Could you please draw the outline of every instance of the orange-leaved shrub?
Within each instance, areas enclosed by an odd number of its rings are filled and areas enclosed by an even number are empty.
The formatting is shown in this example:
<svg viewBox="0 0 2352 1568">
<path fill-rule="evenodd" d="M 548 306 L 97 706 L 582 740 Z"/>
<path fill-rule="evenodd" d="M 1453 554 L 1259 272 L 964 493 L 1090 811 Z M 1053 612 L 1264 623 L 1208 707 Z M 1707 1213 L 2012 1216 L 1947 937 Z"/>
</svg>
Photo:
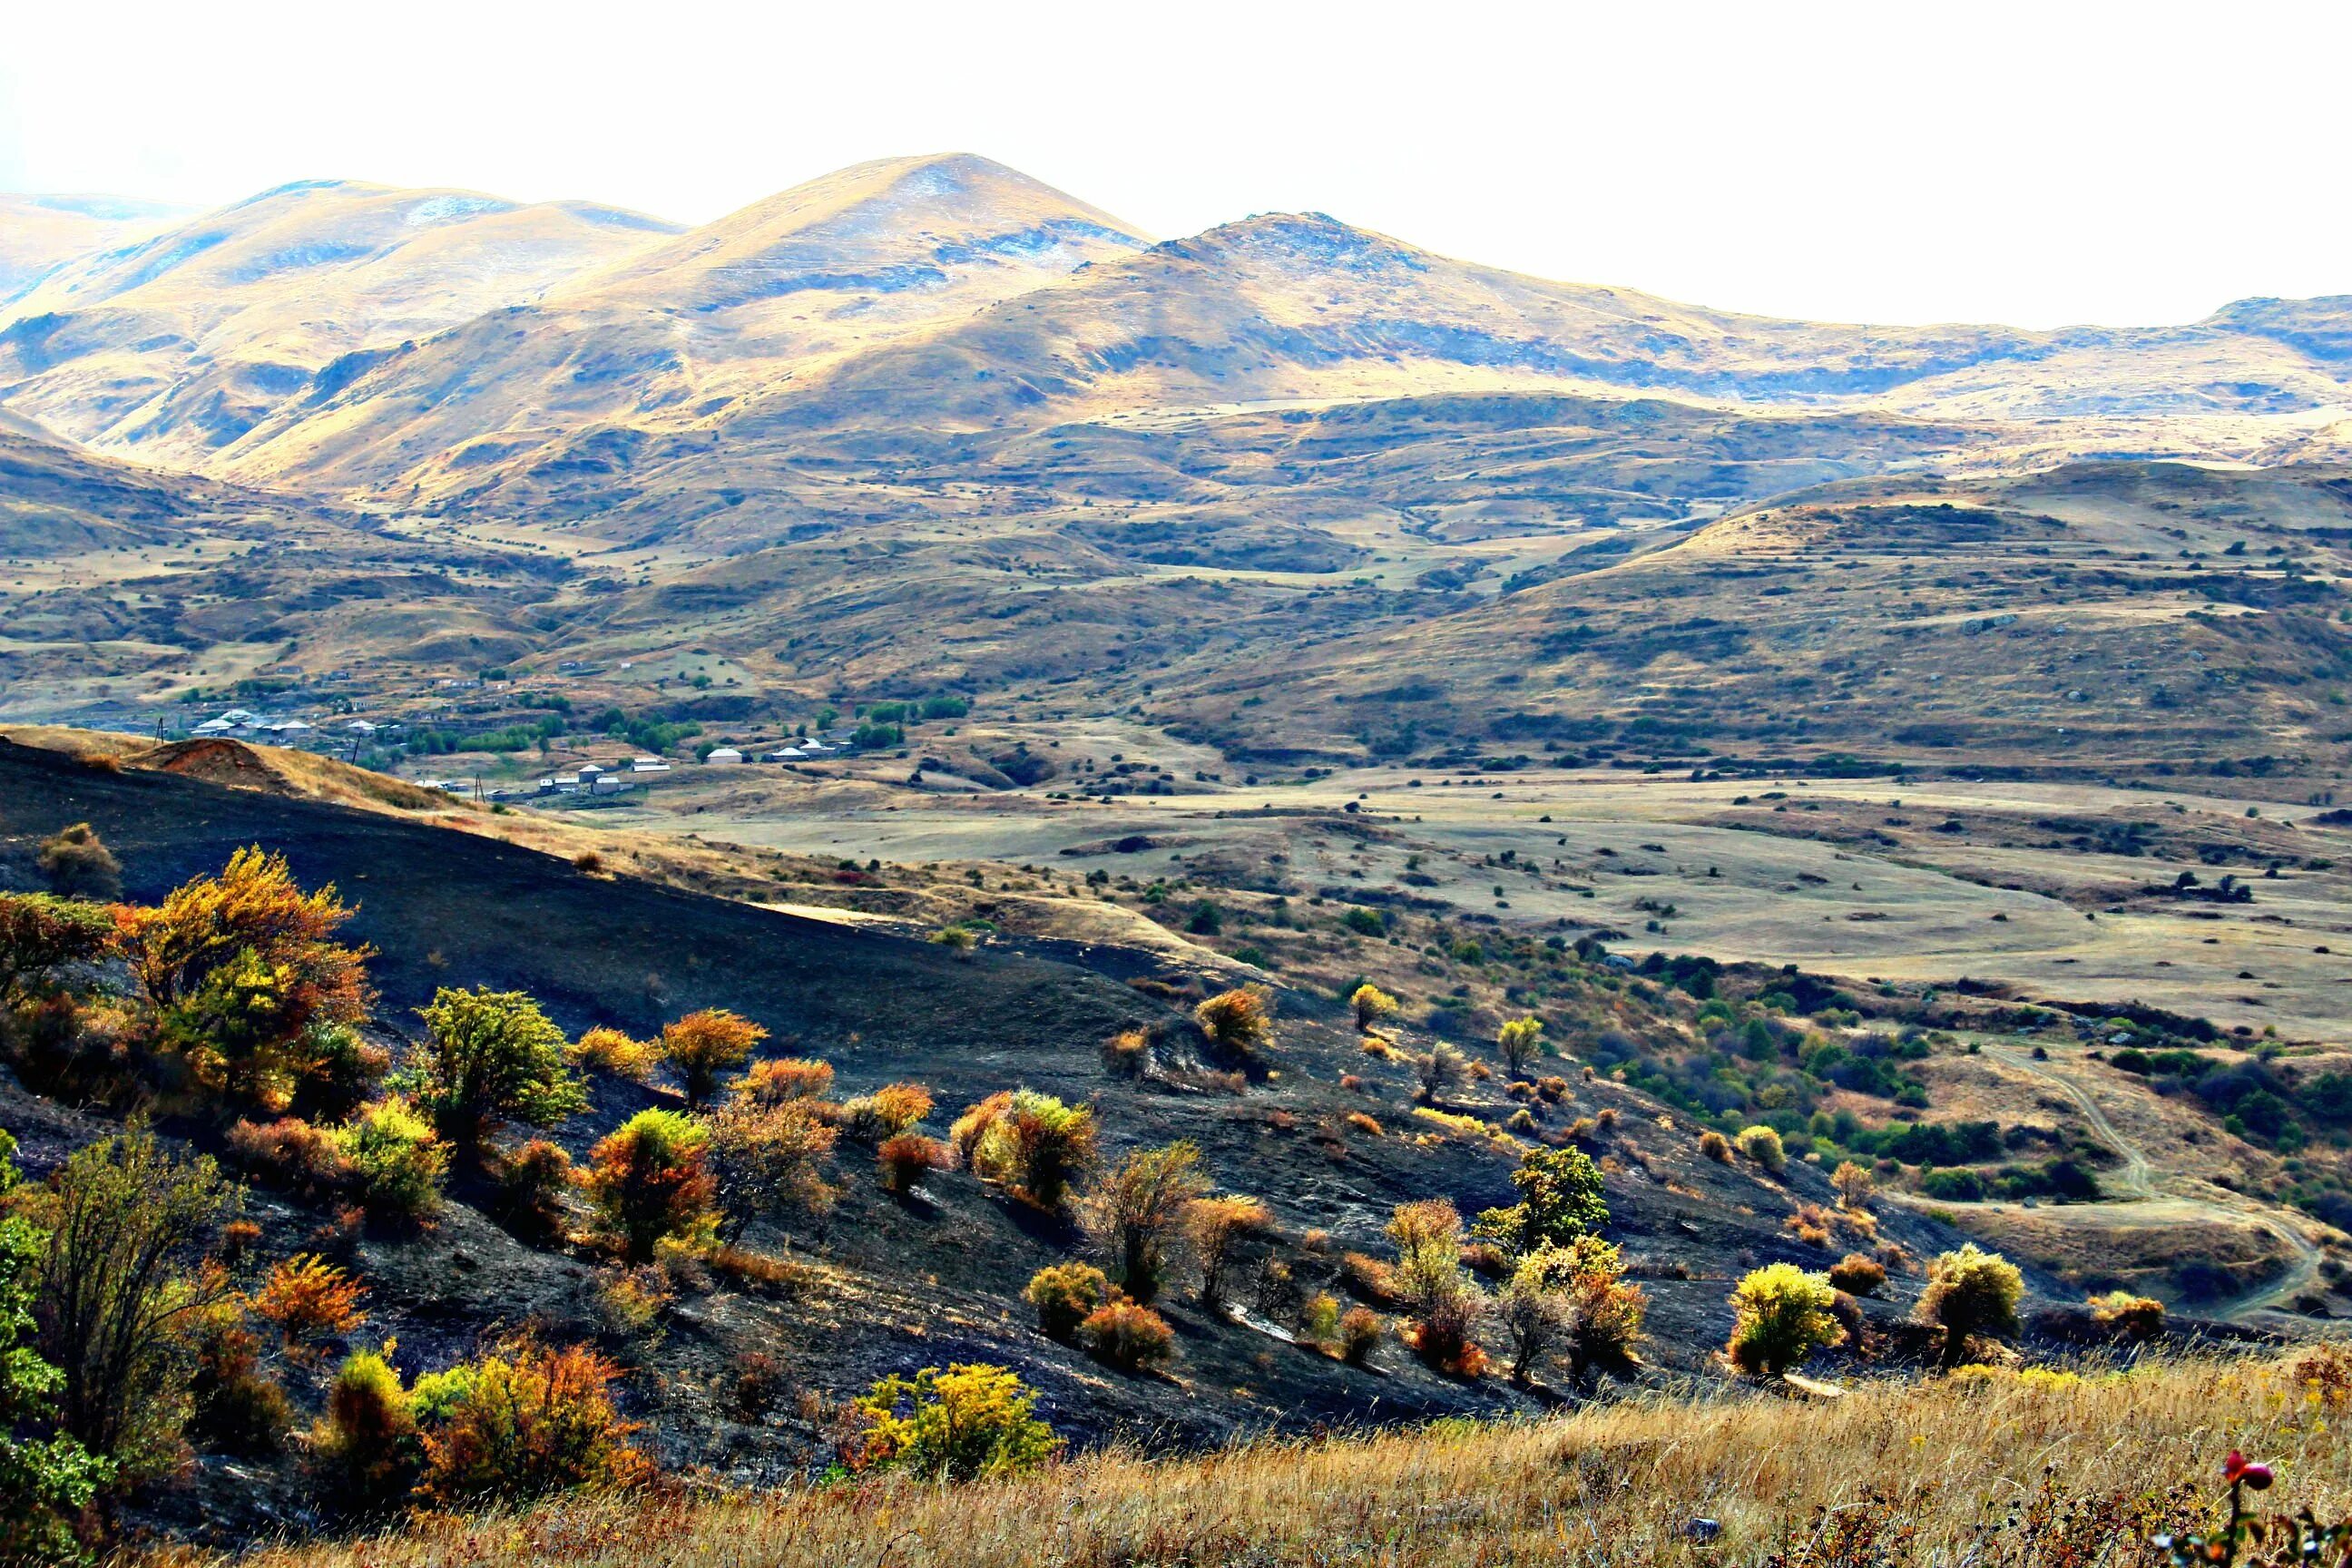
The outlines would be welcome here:
<svg viewBox="0 0 2352 1568">
<path fill-rule="evenodd" d="M 277 1326 L 290 1354 L 315 1340 L 345 1334 L 366 1320 L 358 1306 L 365 1288 L 356 1277 L 314 1254 L 297 1254 L 274 1265 L 253 1305 L 257 1314 Z"/>
<path fill-rule="evenodd" d="M 951 1169 L 955 1159 L 951 1146 L 941 1141 L 919 1132 L 903 1131 L 883 1139 L 877 1147 L 877 1156 L 879 1184 L 885 1191 L 898 1195 L 911 1192 L 927 1173 Z"/>
<path fill-rule="evenodd" d="M 1396 1206 L 1387 1230 L 1400 1255 L 1394 1272 L 1396 1294 L 1415 1321 L 1408 1337 L 1416 1351 L 1433 1368 L 1474 1377 L 1483 1370 L 1486 1359 L 1472 1335 L 1485 1301 L 1482 1294 L 1462 1268 L 1463 1226 L 1458 1213 L 1449 1201 L 1433 1199 Z"/>
<path fill-rule="evenodd" d="M 1071 1107 L 1050 1096 L 1024 1089 L 993 1096 L 967 1110 L 950 1133 L 968 1168 L 984 1179 L 997 1183 L 1033 1205 L 1049 1212 L 1060 1209 L 1071 1183 L 1092 1167 L 1097 1158 L 1096 1125 L 1088 1107 Z"/>
<path fill-rule="evenodd" d="M 639 1041 L 615 1027 L 598 1026 L 584 1032 L 572 1046 L 573 1059 L 580 1067 L 642 1083 L 649 1081 L 662 1058 L 662 1047 L 659 1041 Z"/>
<path fill-rule="evenodd" d="M 1241 1056 L 1253 1057 L 1274 1043 L 1273 1014 L 1270 994 L 1264 987 L 1252 985 L 1232 989 L 1203 1000 L 1194 1010 L 1195 1020 L 1213 1042 Z"/>
<path fill-rule="evenodd" d="M 1875 1296 L 1884 1289 L 1887 1276 L 1885 1267 L 1862 1253 L 1850 1253 L 1826 1271 L 1828 1279 L 1836 1289 L 1857 1297 Z"/>
<path fill-rule="evenodd" d="M 1173 1357 L 1174 1333 L 1163 1317 L 1150 1308 L 1130 1300 L 1116 1299 L 1097 1309 L 1080 1324 L 1079 1338 L 1090 1353 L 1106 1363 L 1124 1371 L 1155 1369 Z"/>
<path fill-rule="evenodd" d="M 434 1400 L 439 1405 L 423 1424 L 424 1463 L 418 1490 L 425 1499 L 449 1507 L 491 1500 L 518 1502 L 585 1486 L 623 1487 L 642 1483 L 655 1473 L 651 1459 L 625 1443 L 636 1426 L 622 1418 L 610 1394 L 620 1369 L 585 1346 L 551 1347 L 525 1342 L 467 1365 Z M 426 1392 L 420 1379 L 420 1403 Z"/>
<path fill-rule="evenodd" d="M 743 1064 L 768 1031 L 762 1026 L 726 1009 L 700 1009 L 665 1026 L 660 1041 L 662 1057 L 679 1071 L 689 1103 L 698 1106 L 707 1103 L 716 1090 L 720 1074 Z"/>
<path fill-rule="evenodd" d="M 701 1123 L 679 1112 L 651 1109 L 639 1113 L 593 1147 L 589 1166 L 579 1181 L 594 1207 L 601 1237 L 628 1263 L 650 1261 L 660 1243 L 675 1240 L 696 1251 L 706 1247 L 715 1233 L 717 1184 L 704 1159 L 712 1134 Z"/>
<path fill-rule="evenodd" d="M 527 1239 L 543 1244 L 562 1235 L 564 1216 L 563 1196 L 575 1184 L 574 1166 L 566 1150 L 548 1140 L 532 1139 L 501 1154 L 493 1171 L 497 1215 Z"/>
<path fill-rule="evenodd" d="M 843 1131 L 851 1138 L 870 1143 L 908 1131 L 929 1116 L 934 1102 L 929 1091 L 918 1084 L 901 1082 L 884 1086 L 868 1095 L 854 1097 L 841 1105 L 840 1118 Z"/>
<path fill-rule="evenodd" d="M 830 1064 L 815 1058 L 779 1058 L 755 1062 L 731 1089 L 736 1098 L 768 1104 L 797 1100 L 822 1100 L 831 1092 L 835 1073 Z"/>
</svg>

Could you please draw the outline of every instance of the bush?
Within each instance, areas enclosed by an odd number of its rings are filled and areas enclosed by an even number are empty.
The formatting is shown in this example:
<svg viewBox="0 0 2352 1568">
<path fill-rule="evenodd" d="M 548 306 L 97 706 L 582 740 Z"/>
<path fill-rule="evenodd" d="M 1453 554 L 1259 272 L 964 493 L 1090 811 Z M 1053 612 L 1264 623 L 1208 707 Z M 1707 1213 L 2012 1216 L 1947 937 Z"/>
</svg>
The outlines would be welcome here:
<svg viewBox="0 0 2352 1568">
<path fill-rule="evenodd" d="M 91 1452 L 110 1458 L 128 1479 L 152 1473 L 171 1464 L 191 1406 L 191 1377 L 182 1352 L 185 1333 L 230 1292 L 224 1271 L 202 1267 L 203 1248 L 235 1201 L 210 1159 L 177 1160 L 163 1152 L 151 1134 L 134 1132 L 86 1146 L 72 1155 L 55 1179 L 54 1218 L 42 1261 L 37 1301 L 41 1356 L 61 1371 L 59 1414 L 65 1430 Z"/>
<path fill-rule="evenodd" d="M 584 1069 L 605 1072 L 640 1084 L 650 1080 L 662 1058 L 662 1047 L 659 1041 L 638 1041 L 621 1030 L 607 1026 L 595 1026 L 586 1031 L 572 1047 L 574 1062 Z"/>
<path fill-rule="evenodd" d="M 2089 1300 L 2095 1323 L 2119 1337 L 2143 1342 L 2160 1337 L 2165 1328 L 2166 1310 L 2162 1301 L 2118 1289 Z"/>
<path fill-rule="evenodd" d="M 415 1102 L 443 1137 L 467 1153 L 478 1155 L 491 1131 L 509 1121 L 538 1128 L 551 1128 L 587 1106 L 584 1086 L 568 1068 L 565 1037 L 532 999 L 524 993 L 442 988 L 420 1015 L 426 1025 L 427 1037 L 419 1054 Z"/>
<path fill-rule="evenodd" d="M 1779 1131 L 1769 1126 L 1759 1124 L 1746 1127 L 1738 1134 L 1737 1144 L 1742 1154 L 1769 1172 L 1778 1174 L 1786 1168 L 1785 1148 Z"/>
<path fill-rule="evenodd" d="M 1207 1193 L 1210 1184 L 1199 1172 L 1200 1150 L 1186 1140 L 1156 1149 L 1137 1151 L 1098 1178 L 1077 1200 L 1076 1217 L 1090 1237 L 1113 1261 L 1111 1273 L 1136 1300 L 1148 1303 L 1158 1294 L 1164 1266 L 1163 1243 L 1166 1234 L 1180 1221 L 1188 1204 Z"/>
<path fill-rule="evenodd" d="M 1579 1149 L 1529 1150 L 1511 1177 L 1522 1199 L 1517 1205 L 1482 1212 L 1475 1223 L 1473 1233 L 1517 1253 L 1549 1244 L 1564 1246 L 1582 1235 L 1599 1230 L 1609 1219 L 1601 1171 L 1591 1157 Z"/>
<path fill-rule="evenodd" d="M 1835 1289 L 1856 1297 L 1870 1297 L 1877 1295 L 1884 1289 L 1887 1276 L 1885 1268 L 1874 1259 L 1859 1253 L 1850 1253 L 1827 1270 L 1827 1279 Z"/>
<path fill-rule="evenodd" d="M 1213 1310 L 1221 1303 L 1224 1278 L 1235 1240 L 1263 1231 L 1272 1225 L 1271 1212 L 1255 1198 L 1239 1195 L 1198 1198 L 1186 1205 L 1183 1215 L 1185 1231 L 1201 1275 L 1200 1297 L 1202 1304 Z"/>
<path fill-rule="evenodd" d="M 1106 1040 L 1102 1047 L 1104 1069 L 1113 1077 L 1133 1079 L 1142 1076 L 1150 1063 L 1150 1035 L 1140 1028 L 1118 1032 Z"/>
<path fill-rule="evenodd" d="M 1484 1353 L 1471 1337 L 1484 1298 L 1461 1268 L 1462 1228 L 1459 1216 L 1451 1203 L 1439 1199 L 1398 1205 L 1386 1230 L 1400 1251 L 1393 1281 L 1397 1296 L 1416 1320 L 1411 1341 L 1424 1361 L 1441 1370 L 1474 1376 L 1484 1365 Z"/>
<path fill-rule="evenodd" d="M 1384 1331 L 1384 1324 L 1378 1314 L 1367 1307 L 1358 1305 L 1349 1308 L 1339 1317 L 1337 1327 L 1338 1345 L 1341 1360 L 1350 1365 L 1363 1365 L 1378 1344 Z"/>
<path fill-rule="evenodd" d="M 938 1139 L 908 1131 L 884 1139 L 877 1147 L 878 1181 L 885 1191 L 899 1195 L 911 1191 L 928 1173 L 952 1169 L 954 1159 L 951 1147 Z"/>
<path fill-rule="evenodd" d="M 350 1512 L 365 1513 L 395 1503 L 410 1489 L 422 1458 L 412 1402 L 396 1372 L 375 1352 L 359 1352 L 345 1358 L 329 1389 L 312 1447 L 318 1466 L 332 1479 L 331 1492 Z"/>
<path fill-rule="evenodd" d="M 1449 1091 L 1465 1086 L 1470 1081 L 1470 1064 L 1459 1050 L 1443 1040 L 1433 1045 L 1430 1053 L 1416 1059 L 1414 1065 L 1418 1098 L 1434 1105 Z"/>
<path fill-rule="evenodd" d="M 821 1101 L 830 1093 L 835 1075 L 831 1065 L 821 1060 L 784 1057 L 758 1062 L 732 1087 L 736 1100 L 769 1105 L 801 1100 Z"/>
<path fill-rule="evenodd" d="M 527 1238 L 542 1244 L 562 1236 L 564 1218 L 563 1195 L 574 1184 L 574 1168 L 567 1151 L 549 1141 L 533 1139 L 506 1153 L 498 1163 L 495 1173 L 498 1215 Z"/>
<path fill-rule="evenodd" d="M 1090 1168 L 1096 1161 L 1096 1128 L 1090 1109 L 1066 1106 L 1059 1100 L 1024 1089 L 993 1097 L 969 1110 L 950 1132 L 970 1168 L 983 1178 L 999 1183 L 1036 1207 L 1051 1212 L 1060 1208 L 1071 1181 Z"/>
<path fill-rule="evenodd" d="M 1720 1131 L 1710 1130 L 1702 1134 L 1698 1142 L 1700 1151 L 1706 1158 L 1720 1163 L 1727 1163 L 1731 1159 L 1732 1148 L 1729 1141 Z"/>
<path fill-rule="evenodd" d="M 929 1116 L 934 1101 L 929 1091 L 919 1085 L 903 1082 L 885 1086 L 870 1095 L 856 1097 L 842 1105 L 839 1115 L 843 1131 L 851 1137 L 871 1144 L 908 1131 Z"/>
<path fill-rule="evenodd" d="M 345 1334 L 366 1320 L 358 1304 L 365 1289 L 356 1278 L 314 1254 L 297 1254 L 274 1265 L 254 1306 L 257 1314 L 278 1328 L 287 1352 L 293 1355 L 314 1340 Z"/>
<path fill-rule="evenodd" d="M 421 1495 L 442 1505 L 525 1500 L 583 1486 L 625 1486 L 644 1481 L 652 1472 L 651 1461 L 624 1442 L 635 1427 L 620 1417 L 609 1393 L 619 1368 L 583 1346 L 550 1349 L 527 1342 L 474 1363 L 446 1405 L 446 1415 L 425 1425 Z"/>
<path fill-rule="evenodd" d="M 67 898 L 110 900 L 121 896 L 121 865 L 89 822 L 72 824 L 41 844 L 36 862 L 55 893 Z"/>
<path fill-rule="evenodd" d="M 100 905 L 42 894 L 0 894 L 0 1003 L 17 1004 L 29 1000 L 50 983 L 56 971 L 68 963 L 91 961 L 107 952 L 114 942 L 115 921 L 109 910 Z"/>
<path fill-rule="evenodd" d="M 1400 1008 L 1396 998 L 1367 982 L 1355 989 L 1349 999 L 1359 1031 L 1370 1030 L 1378 1024 L 1395 1016 Z"/>
<path fill-rule="evenodd" d="M 1541 1021 L 1530 1016 L 1505 1023 L 1498 1033 L 1497 1040 L 1507 1068 L 1514 1078 L 1523 1077 L 1528 1067 L 1541 1052 L 1543 1027 Z"/>
<path fill-rule="evenodd" d="M 1495 1299 L 1496 1312 L 1512 1345 L 1511 1375 L 1514 1382 L 1525 1384 L 1538 1363 L 1548 1356 L 1564 1336 L 1567 1325 L 1566 1296 L 1552 1275 L 1551 1249 L 1545 1247 L 1528 1254 L 1520 1260 Z"/>
<path fill-rule="evenodd" d="M 283 1387 L 259 1370 L 259 1343 L 235 1301 L 223 1301 L 204 1316 L 191 1335 L 194 1373 L 191 1386 L 194 1412 L 189 1431 L 215 1450 L 257 1458 L 277 1453 L 292 1421 L 292 1408 Z"/>
<path fill-rule="evenodd" d="M 407 1224 L 420 1223 L 437 1210 L 449 1152 L 427 1123 L 404 1100 L 394 1097 L 365 1105 L 351 1121 L 334 1131 L 333 1141 L 350 1172 L 352 1184 L 363 1208 L 372 1218 Z"/>
<path fill-rule="evenodd" d="M 180 1054 L 195 1083 L 213 1094 L 277 1110 L 297 1106 L 341 1114 L 364 1096 L 387 1064 L 350 1032 L 365 1017 L 369 999 L 362 968 L 368 951 L 339 942 L 335 935 L 354 912 L 339 901 L 332 885 L 306 894 L 294 880 L 284 858 L 252 847 L 234 852 L 219 877 L 199 877 L 175 889 L 156 908 L 127 910 L 120 921 L 122 948 L 135 980 L 155 1014 L 163 1044 Z"/>
<path fill-rule="evenodd" d="M 356 1172 L 335 1131 L 292 1116 L 262 1122 L 241 1119 L 232 1125 L 226 1136 L 227 1155 L 232 1166 L 310 1203 L 323 1205 L 341 1203 L 356 1181 Z"/>
<path fill-rule="evenodd" d="M 650 1110 L 640 1112 L 593 1147 L 589 1168 L 580 1182 L 595 1209 L 603 1238 L 630 1264 L 650 1261 L 659 1242 L 677 1239 L 698 1250 L 708 1246 L 715 1231 L 714 1202 L 718 1187 L 704 1161 L 711 1131 L 690 1117 L 676 1111 Z"/>
<path fill-rule="evenodd" d="M 1034 1275 L 1024 1291 L 1024 1299 L 1036 1310 L 1039 1330 L 1051 1339 L 1066 1342 L 1074 1340 L 1080 1326 L 1093 1311 L 1111 1300 L 1115 1292 L 1103 1270 L 1081 1261 L 1046 1267 Z"/>
<path fill-rule="evenodd" d="M 1063 1442 L 1033 1413 L 1036 1395 L 1010 1370 L 983 1363 L 960 1363 L 944 1370 L 928 1367 L 912 1378 L 896 1375 L 879 1380 L 856 1404 L 868 1423 L 860 1463 L 878 1468 L 905 1469 L 925 1479 L 959 1480 L 1028 1471 L 1057 1450 Z"/>
<path fill-rule="evenodd" d="M 1625 1280 L 1620 1249 L 1593 1236 L 1580 1237 L 1558 1251 L 1565 1254 L 1565 1290 L 1568 1310 L 1566 1342 L 1572 1377 L 1580 1386 L 1593 1371 L 1629 1372 L 1639 1363 L 1634 1351 L 1643 1335 L 1647 1306 L 1646 1295 L 1638 1285 Z"/>
<path fill-rule="evenodd" d="M 1263 987 L 1246 986 L 1229 990 L 1202 1001 L 1194 1010 L 1195 1019 L 1211 1039 L 1229 1050 L 1244 1057 L 1254 1057 L 1275 1043 L 1271 1001 Z"/>
<path fill-rule="evenodd" d="M 666 1025 L 660 1041 L 661 1055 L 680 1072 L 689 1104 L 699 1106 L 707 1103 L 716 1090 L 720 1073 L 744 1064 L 758 1043 L 768 1037 L 766 1028 L 725 1009 L 702 1009 Z"/>
<path fill-rule="evenodd" d="M 1941 1254 L 1929 1265 L 1927 1284 L 1916 1309 L 1918 1321 L 1944 1329 L 1942 1364 L 1947 1370 L 1961 1363 L 1967 1354 L 1967 1340 L 1976 1336 L 1999 1338 L 2017 1331 L 2016 1310 L 2023 1295 L 2024 1284 L 2021 1271 L 1997 1253 L 1982 1251 L 1970 1242 L 1957 1251 Z"/>
<path fill-rule="evenodd" d="M 1135 1301 L 1114 1300 L 1092 1311 L 1080 1326 L 1079 1337 L 1091 1354 L 1107 1364 L 1129 1372 L 1159 1368 L 1173 1357 L 1174 1331 L 1159 1313 Z"/>
<path fill-rule="evenodd" d="M 721 1234 L 732 1240 L 754 1219 L 782 1220 L 824 1213 L 836 1194 L 824 1177 L 824 1165 L 837 1143 L 838 1132 L 824 1117 L 822 1102 L 803 1098 L 771 1102 L 739 1095 L 709 1120 L 709 1162 L 717 1185 L 716 1199 L 722 1215 Z"/>
<path fill-rule="evenodd" d="M 1843 1342 L 1844 1331 L 1832 1313 L 1836 1291 L 1825 1278 L 1806 1272 L 1789 1263 L 1775 1263 L 1752 1271 L 1741 1280 L 1728 1300 L 1736 1313 L 1735 1328 L 1726 1349 L 1735 1366 L 1750 1374 L 1780 1375 L 1801 1363 L 1816 1350 Z"/>
<path fill-rule="evenodd" d="M 32 1564 L 66 1562 L 81 1556 L 71 1524 L 111 1477 L 113 1467 L 66 1434 L 39 1438 L 31 1435 L 52 1419 L 63 1375 L 29 1343 L 37 1329 L 32 1305 L 48 1238 L 24 1215 L 0 1212 L 0 1563 Z M 14 1137 L 0 1130 L 0 1197 L 17 1185 Z"/>
</svg>

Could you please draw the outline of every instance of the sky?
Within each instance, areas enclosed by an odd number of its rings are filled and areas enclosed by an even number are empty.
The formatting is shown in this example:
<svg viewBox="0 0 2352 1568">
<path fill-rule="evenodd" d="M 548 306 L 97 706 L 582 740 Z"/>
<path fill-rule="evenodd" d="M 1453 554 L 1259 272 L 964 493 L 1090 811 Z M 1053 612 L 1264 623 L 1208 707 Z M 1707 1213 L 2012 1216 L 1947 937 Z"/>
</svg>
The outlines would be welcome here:
<svg viewBox="0 0 2352 1568">
<path fill-rule="evenodd" d="M 835 5 L 408 0 L 397 5 L 8 0 L 0 59 L 0 191 L 100 192 L 214 205 L 301 177 L 468 187 L 521 199 L 590 198 L 700 223 L 835 166 L 895 154 L 963 150 L 996 158 L 1168 238 L 1256 212 L 1316 209 L 1440 252 L 1553 279 L 1626 286 L 1721 308 L 1831 321 L 2149 324 L 2193 321 L 2233 298 L 2352 293 L 2352 205 L 2342 198 L 2352 133 L 2340 74 L 2352 51 L 2352 5 L 2127 4 L 1614 5 L 1186 0 L 1155 5 L 903 0 Z"/>
</svg>

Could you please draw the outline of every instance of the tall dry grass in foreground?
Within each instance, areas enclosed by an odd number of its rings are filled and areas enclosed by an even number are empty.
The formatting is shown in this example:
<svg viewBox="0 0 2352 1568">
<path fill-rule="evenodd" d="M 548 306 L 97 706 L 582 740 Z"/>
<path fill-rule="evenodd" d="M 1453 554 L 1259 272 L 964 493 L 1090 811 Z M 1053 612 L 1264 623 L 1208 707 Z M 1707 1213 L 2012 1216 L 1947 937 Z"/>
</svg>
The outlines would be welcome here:
<svg viewBox="0 0 2352 1568">
<path fill-rule="evenodd" d="M 1420 1431 L 1317 1443 L 1265 1443 L 1209 1457 L 1160 1462 L 1112 1454 L 1057 1464 L 1024 1479 L 943 1487 L 893 1480 L 753 1497 L 572 1498 L 520 1516 L 436 1520 L 351 1543 L 275 1548 L 247 1560 L 252 1568 L 420 1568 L 509 1563 L 781 1568 L 1193 1565 L 1220 1568 L 1347 1563 L 1463 1568 L 1472 1564 L 1717 1563 L 2026 1564 L 2139 1563 L 2147 1532 L 2212 1520 L 2221 1459 L 2232 1446 L 2275 1466 L 2280 1484 L 2263 1501 L 2337 1517 L 2352 1510 L 2352 1441 L 2284 1362 L 2161 1363 L 2062 1387 L 2021 1381 L 1869 1385 L 1835 1403 L 1801 1403 L 1759 1394 L 1641 1398 L 1538 1422 L 1492 1426 L 1455 1422 Z M 1697 1516 L 1720 1521 L 1712 1543 L 1693 1540 Z"/>
</svg>

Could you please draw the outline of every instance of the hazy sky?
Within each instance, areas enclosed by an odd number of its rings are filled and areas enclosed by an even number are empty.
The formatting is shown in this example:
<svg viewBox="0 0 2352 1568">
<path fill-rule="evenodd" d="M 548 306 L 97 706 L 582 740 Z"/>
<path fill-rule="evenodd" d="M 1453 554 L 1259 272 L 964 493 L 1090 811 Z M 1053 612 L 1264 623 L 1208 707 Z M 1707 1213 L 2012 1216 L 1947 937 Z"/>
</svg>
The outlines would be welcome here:
<svg viewBox="0 0 2352 1568">
<path fill-rule="evenodd" d="M 1440 251 L 1553 278 L 1622 284 L 1723 307 L 1834 320 L 2143 323 L 2192 320 L 2233 297 L 2352 292 L 2351 121 L 2342 75 L 2352 50 L 2352 5 L 1748 5 L 1221 4 L 238 4 L 4 0 L 0 24 L 0 190 L 102 191 L 215 205 L 295 178 L 335 176 L 478 188 L 521 198 L 586 196 L 698 222 L 837 165 L 898 153 L 961 150 L 994 156 L 1168 237 L 1255 212 L 1315 208 Z"/>
</svg>

